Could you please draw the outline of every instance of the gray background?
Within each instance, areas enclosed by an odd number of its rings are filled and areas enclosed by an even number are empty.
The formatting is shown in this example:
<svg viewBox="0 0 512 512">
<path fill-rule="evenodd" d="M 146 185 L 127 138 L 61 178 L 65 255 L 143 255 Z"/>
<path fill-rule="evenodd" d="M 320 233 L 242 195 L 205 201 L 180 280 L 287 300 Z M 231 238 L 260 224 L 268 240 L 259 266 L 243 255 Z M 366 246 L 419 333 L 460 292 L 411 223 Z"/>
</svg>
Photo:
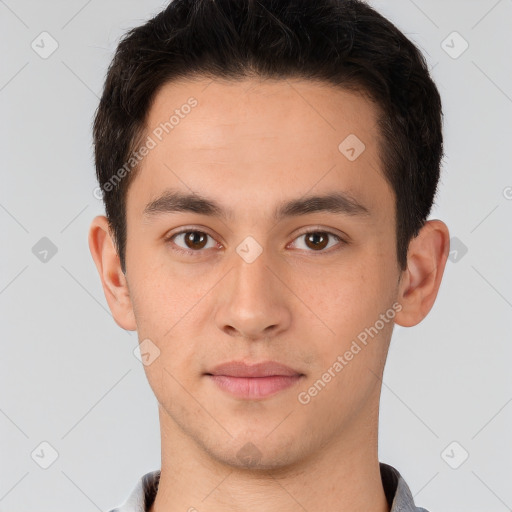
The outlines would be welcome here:
<svg viewBox="0 0 512 512">
<path fill-rule="evenodd" d="M 149 18 L 166 4 L 160 1 L 93 0 L 51 1 L 0 0 L 0 34 L 2 49 L 0 73 L 1 155 L 0 219 L 2 238 L 0 285 L 2 332 L 0 367 L 0 510 L 75 511 L 108 510 L 124 500 L 141 474 L 160 467 L 160 447 L 157 405 L 140 363 L 132 352 L 137 345 L 136 335 L 119 329 L 110 315 L 87 244 L 87 232 L 92 216 L 103 212 L 101 203 L 93 195 L 95 183 L 91 142 L 91 124 L 108 64 L 121 34 Z M 395 329 L 383 383 L 380 428 L 380 460 L 395 466 L 405 476 L 417 503 L 433 512 L 500 512 L 512 509 L 512 380 L 510 371 L 512 319 L 511 227 L 512 212 L 511 133 L 512 99 L 511 44 L 512 0 L 445 1 L 379 0 L 371 3 L 403 30 L 425 53 L 444 102 L 446 154 L 439 193 L 431 218 L 443 218 L 455 238 L 438 299 L 429 316 L 418 327 Z M 51 50 L 52 41 L 44 30 L 59 44 L 56 52 L 44 59 L 31 46 L 34 40 L 39 52 Z M 59 456 L 50 466 L 52 449 L 41 442 L 49 443 Z"/>
</svg>

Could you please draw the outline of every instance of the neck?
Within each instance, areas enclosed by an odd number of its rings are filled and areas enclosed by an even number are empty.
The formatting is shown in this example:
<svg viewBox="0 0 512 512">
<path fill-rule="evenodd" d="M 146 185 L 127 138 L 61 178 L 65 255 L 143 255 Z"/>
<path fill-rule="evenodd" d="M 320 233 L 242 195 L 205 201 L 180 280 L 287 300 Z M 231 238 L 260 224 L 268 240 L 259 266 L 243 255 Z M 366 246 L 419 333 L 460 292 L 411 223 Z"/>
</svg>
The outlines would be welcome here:
<svg viewBox="0 0 512 512">
<path fill-rule="evenodd" d="M 378 415 L 370 421 L 366 418 L 343 431 L 342 435 L 320 451 L 295 463 L 266 469 L 249 469 L 227 464 L 213 457 L 180 429 L 160 406 L 159 410 L 161 431 L 162 461 L 158 493 L 149 512 L 234 512 L 256 510 L 260 512 L 286 512 L 332 510 L 343 512 L 389 512 L 390 508 L 383 489 L 378 458 L 377 439 Z"/>
</svg>

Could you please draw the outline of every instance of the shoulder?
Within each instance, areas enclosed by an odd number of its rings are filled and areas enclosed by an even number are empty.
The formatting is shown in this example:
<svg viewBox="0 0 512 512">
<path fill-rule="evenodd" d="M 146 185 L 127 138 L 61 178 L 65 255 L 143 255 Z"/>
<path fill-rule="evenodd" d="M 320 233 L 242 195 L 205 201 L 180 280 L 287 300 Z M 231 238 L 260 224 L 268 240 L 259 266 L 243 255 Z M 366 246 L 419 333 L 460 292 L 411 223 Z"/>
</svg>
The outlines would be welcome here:
<svg viewBox="0 0 512 512">
<path fill-rule="evenodd" d="M 150 508 L 154 501 L 158 487 L 160 475 L 160 470 L 154 470 L 142 475 L 137 481 L 135 485 L 132 489 L 129 495 L 123 503 L 115 508 L 110 510 L 109 512 L 147 512 Z"/>
<path fill-rule="evenodd" d="M 416 507 L 412 494 L 406 482 L 398 470 L 391 466 L 381 462 L 380 465 L 381 476 L 384 489 L 388 502 L 390 505 L 390 512 L 430 512 L 422 507 Z"/>
</svg>

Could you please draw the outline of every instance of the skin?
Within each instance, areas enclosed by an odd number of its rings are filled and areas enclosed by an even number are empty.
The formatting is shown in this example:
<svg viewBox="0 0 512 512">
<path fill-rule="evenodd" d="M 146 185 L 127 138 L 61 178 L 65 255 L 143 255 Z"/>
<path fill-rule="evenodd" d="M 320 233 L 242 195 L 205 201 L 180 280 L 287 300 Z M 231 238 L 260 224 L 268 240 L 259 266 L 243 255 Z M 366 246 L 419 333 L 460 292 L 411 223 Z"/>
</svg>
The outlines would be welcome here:
<svg viewBox="0 0 512 512">
<path fill-rule="evenodd" d="M 397 266 L 394 193 L 382 174 L 374 104 L 359 94 L 308 81 L 263 81 L 255 78 L 236 82 L 200 79 L 166 84 L 156 95 L 147 120 L 147 135 L 193 95 L 199 103 L 144 159 L 127 195 L 126 275 L 122 271 L 104 216 L 93 219 L 88 241 L 115 321 L 124 329 L 138 331 L 139 340 L 150 338 L 161 354 L 144 369 L 159 404 L 162 458 L 160 486 L 151 512 L 198 510 L 202 512 L 233 511 L 285 512 L 330 510 L 389 512 L 380 477 L 377 440 L 381 381 L 394 323 L 389 321 L 306 406 L 298 401 L 298 394 L 309 389 L 350 347 L 356 337 L 396 303 L 402 307 L 393 320 L 401 326 L 415 326 L 429 313 L 437 295 L 449 250 L 449 230 L 441 220 L 429 220 L 409 246 L 407 270 L 401 272 Z M 220 389 L 203 374 L 222 362 L 241 360 L 251 363 L 273 359 L 305 374 L 297 385 L 261 400 L 236 399 Z M 317 212 L 275 221 L 271 214 L 279 203 L 309 194 L 323 194 L 335 191 L 349 193 L 370 210 L 369 216 Z M 144 207 L 170 188 L 211 198 L 233 214 L 226 219 L 190 212 L 144 215 Z M 192 250 L 183 237 L 164 240 L 184 227 L 210 234 L 207 246 L 190 255 L 177 253 L 172 247 Z M 355 134 L 367 147 L 355 161 L 349 161 L 337 147 L 349 134 Z M 235 248 L 250 235 L 264 250 L 251 264 L 241 258 Z M 306 243 L 306 231 L 334 233 L 325 249 Z M 236 455 L 250 442 L 258 455 L 251 462 Z"/>
</svg>

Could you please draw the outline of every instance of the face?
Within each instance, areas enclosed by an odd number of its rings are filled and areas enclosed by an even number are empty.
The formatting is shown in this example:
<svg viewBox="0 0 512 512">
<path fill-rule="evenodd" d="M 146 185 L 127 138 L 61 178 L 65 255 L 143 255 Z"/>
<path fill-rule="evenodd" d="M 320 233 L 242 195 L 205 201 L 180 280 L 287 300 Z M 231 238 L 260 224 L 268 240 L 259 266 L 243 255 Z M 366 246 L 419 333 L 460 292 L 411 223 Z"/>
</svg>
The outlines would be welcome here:
<svg viewBox="0 0 512 512">
<path fill-rule="evenodd" d="M 144 368 L 160 406 L 162 427 L 169 432 L 180 432 L 181 440 L 221 461 L 240 466 L 276 467 L 306 459 L 326 445 L 367 436 L 369 421 L 375 422 L 383 367 L 392 330 L 400 272 L 397 267 L 394 194 L 383 175 L 377 144 L 379 136 L 373 104 L 358 94 L 307 81 L 258 81 L 223 82 L 205 81 L 169 83 L 159 91 L 148 115 L 146 135 L 154 141 L 127 193 L 126 281 L 140 342 L 144 339 L 158 356 Z M 272 361 L 291 368 L 291 376 L 274 369 L 267 378 L 227 376 L 216 366 L 234 361 L 252 364 Z M 161 128 L 175 112 L 172 128 Z"/>
</svg>

